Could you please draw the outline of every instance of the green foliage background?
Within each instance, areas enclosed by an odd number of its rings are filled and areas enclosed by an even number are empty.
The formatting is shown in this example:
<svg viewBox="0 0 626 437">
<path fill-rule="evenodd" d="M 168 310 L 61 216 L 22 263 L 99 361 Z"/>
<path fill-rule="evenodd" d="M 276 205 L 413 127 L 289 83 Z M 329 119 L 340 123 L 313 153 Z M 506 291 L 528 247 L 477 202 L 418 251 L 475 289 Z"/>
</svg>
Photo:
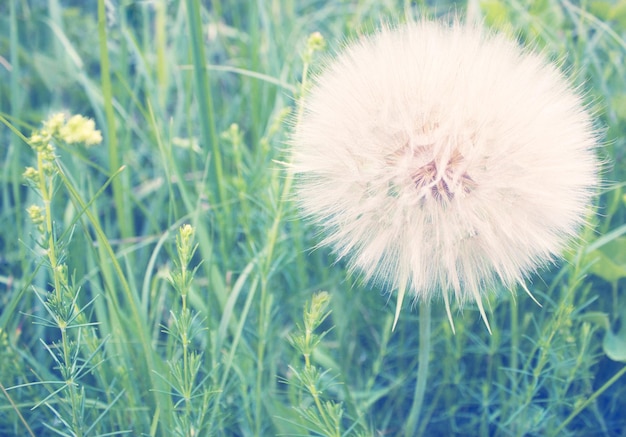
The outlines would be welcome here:
<svg viewBox="0 0 626 437">
<path fill-rule="evenodd" d="M 449 17 L 466 14 L 466 2 L 238 0 L 187 0 L 121 1 L 5 0 L 0 7 L 0 435 L 220 435 L 400 435 L 411 404 L 418 360 L 417 312 L 407 306 L 394 333 L 390 332 L 394 309 L 384 291 L 350 276 L 325 248 L 310 250 L 318 241 L 314 230 L 299 219 L 285 188 L 286 143 L 304 71 L 312 75 L 345 40 L 371 31 L 384 22 L 401 22 L 408 16 Z M 538 47 L 573 73 L 598 121 L 605 180 L 590 227 L 564 261 L 541 272 L 529 286 L 542 308 L 521 292 L 515 298 L 503 289 L 489 300 L 492 336 L 485 330 L 475 307 L 455 312 L 456 335 L 452 333 L 442 307 L 434 305 L 430 376 L 418 432 L 423 435 L 546 436 L 626 436 L 626 199 L 624 195 L 626 136 L 626 1 L 471 1 L 468 9 L 487 24 Z M 63 177 L 57 177 L 51 203 L 55 243 L 62 250 L 72 284 L 68 289 L 82 320 L 67 329 L 68 344 L 48 306 L 55 275 L 26 208 L 42 200 L 21 177 L 25 167 L 34 165 L 35 157 L 26 139 L 50 114 L 60 111 L 92 117 L 105 138 L 102 145 L 90 148 L 59 144 L 57 162 Z M 183 261 L 175 237 L 183 223 L 194 225 L 196 252 Z M 326 53 L 307 53 L 307 39 L 315 31 L 326 38 Z M 195 275 L 188 289 L 172 280 L 187 263 Z M 64 372 L 67 364 L 76 371 L 71 381 Z M 324 289 L 323 304 L 311 296 Z M 65 346 L 69 361 L 58 359 Z"/>
</svg>

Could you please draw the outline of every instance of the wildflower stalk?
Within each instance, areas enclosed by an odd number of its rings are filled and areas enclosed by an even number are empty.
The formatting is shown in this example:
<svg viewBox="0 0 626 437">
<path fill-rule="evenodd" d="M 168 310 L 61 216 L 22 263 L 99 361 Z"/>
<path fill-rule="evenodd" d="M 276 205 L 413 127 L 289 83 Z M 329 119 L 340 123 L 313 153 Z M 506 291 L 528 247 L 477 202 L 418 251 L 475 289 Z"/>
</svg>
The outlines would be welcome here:
<svg viewBox="0 0 626 437">
<path fill-rule="evenodd" d="M 296 118 L 296 125 L 300 122 L 304 108 L 301 98 L 305 94 L 308 87 L 308 78 L 310 66 L 314 54 L 324 48 L 325 44 L 323 37 L 320 33 L 316 32 L 309 36 L 304 54 L 302 55 L 303 63 L 302 79 L 299 88 L 299 99 Z M 269 234 L 267 250 L 267 270 L 272 259 L 273 249 L 277 240 L 278 230 L 279 226 L 282 221 L 283 211 L 284 205 L 290 192 L 293 181 L 293 172 L 289 166 L 273 224 Z"/>
<path fill-rule="evenodd" d="M 288 167 L 283 186 L 276 210 L 274 219 L 268 235 L 265 257 L 266 260 L 261 278 L 260 314 L 259 319 L 259 333 L 260 337 L 257 348 L 257 366 L 255 416 L 256 422 L 256 434 L 259 435 L 261 430 L 261 410 L 263 403 L 261 391 L 264 368 L 263 360 L 265 353 L 265 341 L 263 333 L 267 332 L 266 326 L 270 308 L 269 301 L 267 294 L 269 274 L 273 258 L 273 252 L 278 239 L 278 232 L 284 216 L 284 207 L 290 193 L 293 180 L 293 171 Z M 311 62 L 315 53 L 323 49 L 325 43 L 321 34 L 317 32 L 310 35 L 307 44 L 305 51 L 302 56 L 303 64 L 302 80 L 299 89 L 299 98 L 305 93 L 308 85 L 308 74 Z M 303 109 L 302 105 L 298 104 L 296 123 L 301 119 Z"/>
<path fill-rule="evenodd" d="M 203 383 L 198 381 L 200 374 L 202 359 L 202 354 L 197 352 L 190 347 L 193 340 L 197 334 L 198 314 L 194 314 L 187 304 L 187 299 L 197 268 L 190 270 L 189 266 L 198 246 L 193 244 L 195 229 L 189 225 L 185 225 L 180 228 L 176 238 L 177 253 L 178 257 L 175 261 L 175 269 L 170 277 L 170 282 L 180 296 L 181 302 L 180 312 L 170 311 L 172 326 L 164 328 L 164 332 L 170 336 L 180 347 L 182 358 L 182 368 L 177 358 L 170 358 L 169 364 L 170 372 L 170 385 L 174 391 L 172 394 L 179 399 L 172 410 L 175 435 L 190 437 L 198 434 L 204 426 L 204 418 L 206 414 L 212 392 L 206 389 Z M 175 408 L 182 403 L 182 414 Z M 196 396 L 199 389 L 205 390 Z"/>
<path fill-rule="evenodd" d="M 57 260 L 56 246 L 55 241 L 52 221 L 51 198 L 52 181 L 48 181 L 44 175 L 42 153 L 38 151 L 37 156 L 37 167 L 39 174 L 39 191 L 43 199 L 45 222 L 45 233 L 48 237 L 48 241 L 46 245 L 46 253 L 53 279 L 53 291 L 56 295 L 56 300 L 60 303 L 63 299 L 61 287 L 60 269 Z M 75 386 L 67 370 L 71 368 L 71 362 L 70 353 L 66 330 L 67 326 L 66 320 L 55 314 L 55 320 L 61 333 L 62 352 L 64 361 L 62 369 L 68 391 L 70 395 L 73 427 L 79 437 L 81 434 L 77 416 L 77 407 Z"/>
<path fill-rule="evenodd" d="M 54 142 L 96 144 L 101 141 L 100 132 L 95 130 L 93 121 L 80 116 L 75 116 L 67 120 L 63 114 L 56 114 L 46 121 L 42 129 L 34 132 L 29 141 L 30 146 L 36 154 L 36 168 L 27 167 L 23 175 L 27 182 L 41 197 L 43 208 L 37 205 L 31 205 L 27 210 L 42 239 L 40 245 L 44 250 L 44 256 L 52 278 L 52 290 L 41 300 L 51 320 L 41 318 L 40 322 L 47 326 L 58 328 L 61 335 L 60 356 L 53 352 L 54 348 L 44 344 L 59 367 L 64 387 L 41 401 L 53 409 L 46 401 L 56 393 L 66 392 L 69 399 L 69 413 L 71 417 L 68 423 L 74 436 L 82 437 L 85 431 L 84 408 L 84 391 L 78 382 L 87 370 L 87 363 L 95 357 L 100 346 L 83 334 L 82 327 L 88 325 L 87 320 L 77 302 L 79 289 L 68 278 L 68 267 L 63 261 L 65 253 L 62 237 L 57 237 L 53 216 L 52 202 L 55 189 L 55 179 L 60 172 L 55 155 Z M 81 342 L 85 342 L 91 348 L 84 364 L 78 364 Z M 69 335 L 69 329 L 75 329 L 76 333 L 74 343 Z"/>
<path fill-rule="evenodd" d="M 37 166 L 39 173 L 39 191 L 42 197 L 44 207 L 45 225 L 45 233 L 48 237 L 48 241 L 46 245 L 46 253 L 53 278 L 54 288 L 53 292 L 56 294 L 56 301 L 64 306 L 63 288 L 68 289 L 66 282 L 67 278 L 62 276 L 68 272 L 65 266 L 58 263 L 55 235 L 53 228 L 51 203 L 54 184 L 52 178 L 45 177 L 44 162 L 42 152 L 37 152 Z M 70 398 L 72 417 L 72 426 L 76 436 L 82 437 L 82 422 L 80 419 L 78 395 L 76 385 L 71 370 L 73 366 L 67 331 L 69 321 L 59 314 L 55 314 L 55 320 L 61 333 L 61 338 L 63 358 L 62 372 Z"/>
<path fill-rule="evenodd" d="M 290 337 L 291 343 L 302 356 L 304 360 L 303 368 L 289 366 L 293 374 L 293 384 L 304 393 L 308 394 L 313 402 L 313 408 L 304 403 L 295 407 L 306 424 L 306 428 L 320 434 L 331 437 L 338 437 L 342 436 L 341 427 L 341 419 L 343 415 L 342 405 L 331 401 L 323 401 L 321 396 L 324 390 L 323 385 L 323 379 L 328 371 L 322 371 L 312 364 L 311 359 L 312 354 L 328 331 L 316 335 L 315 331 L 331 313 L 327 310 L 330 299 L 328 292 L 321 292 L 314 295 L 311 300 L 305 307 L 303 315 L 304 326 L 298 325 L 298 331 Z"/>
</svg>

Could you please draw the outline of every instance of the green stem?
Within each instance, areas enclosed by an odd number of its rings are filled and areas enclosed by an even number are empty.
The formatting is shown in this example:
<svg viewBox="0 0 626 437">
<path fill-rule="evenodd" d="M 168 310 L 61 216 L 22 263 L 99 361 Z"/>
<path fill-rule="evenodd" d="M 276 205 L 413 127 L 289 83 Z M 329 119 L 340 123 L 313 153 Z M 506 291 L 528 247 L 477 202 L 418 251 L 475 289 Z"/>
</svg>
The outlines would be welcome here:
<svg viewBox="0 0 626 437">
<path fill-rule="evenodd" d="M 430 353 L 431 319 L 431 311 L 429 302 L 421 302 L 419 313 L 419 328 L 420 332 L 419 347 L 419 361 L 415 388 L 412 405 L 410 411 L 405 427 L 404 433 L 405 437 L 415 437 L 418 423 L 421 413 L 427 382 Z"/>
<path fill-rule="evenodd" d="M 338 431 L 331 421 L 329 419 L 328 415 L 321 402 L 318 391 L 314 384 L 310 384 L 307 388 L 309 392 L 313 398 L 317 409 L 319 414 L 323 421 L 326 428 L 329 432 L 332 428 L 333 431 Z M 335 434 L 328 437 L 340 437 L 340 433 L 336 432 Z"/>
<path fill-rule="evenodd" d="M 61 277 L 59 270 L 59 266 L 52 215 L 52 209 L 51 205 L 54 188 L 53 176 L 47 177 L 42 156 L 42 152 L 37 152 L 37 161 L 39 177 L 39 189 L 44 205 L 45 222 L 48 241 L 46 252 L 50 265 L 54 286 L 54 291 L 59 304 L 67 298 L 63 296 L 63 289 L 66 279 Z M 67 333 L 67 325 L 68 321 L 62 316 L 56 313 L 55 320 L 61 332 L 61 342 L 63 357 L 63 365 L 62 374 L 65 379 L 70 398 L 73 431 L 77 437 L 82 437 L 82 429 L 76 389 L 73 378 L 72 361 L 69 341 Z"/>
<path fill-rule="evenodd" d="M 43 200 L 44 208 L 46 231 L 48 239 L 48 244 L 46 250 L 46 254 L 49 260 L 54 282 L 54 288 L 57 295 L 57 299 L 61 302 L 61 286 L 57 272 L 57 258 L 53 227 L 51 205 L 51 200 L 53 189 L 53 184 L 51 180 L 48 187 L 48 180 L 45 174 L 42 152 L 37 152 L 37 161 L 39 177 L 39 186 L 38 188 Z"/>
</svg>

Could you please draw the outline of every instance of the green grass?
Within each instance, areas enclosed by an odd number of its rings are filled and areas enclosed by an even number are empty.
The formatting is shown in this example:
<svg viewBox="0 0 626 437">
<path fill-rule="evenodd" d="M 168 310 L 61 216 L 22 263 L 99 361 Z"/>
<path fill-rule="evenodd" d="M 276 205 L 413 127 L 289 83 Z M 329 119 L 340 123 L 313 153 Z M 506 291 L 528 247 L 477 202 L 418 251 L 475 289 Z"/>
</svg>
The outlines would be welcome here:
<svg viewBox="0 0 626 437">
<path fill-rule="evenodd" d="M 310 250 L 318 241 L 315 230 L 299 219 L 289 193 L 289 179 L 281 162 L 288 160 L 287 141 L 304 79 L 321 67 L 323 56 L 341 47 L 346 38 L 373 31 L 381 22 L 402 22 L 408 9 L 413 15 L 446 16 L 465 12 L 465 3 L 381 1 L 219 1 L 92 2 L 7 0 L 0 6 L 0 435 L 151 435 L 155 436 L 400 435 L 412 403 L 418 364 L 419 322 L 417 311 L 407 305 L 394 332 L 390 332 L 395 308 L 384 292 L 349 275 L 326 248 Z M 538 436 L 626 436 L 626 200 L 623 189 L 626 142 L 626 2 L 486 1 L 473 2 L 488 25 L 515 34 L 545 51 L 575 75 L 602 131 L 603 187 L 590 228 L 562 262 L 541 271 L 528 286 L 543 306 L 539 307 L 522 291 L 514 298 L 504 289 L 489 299 L 490 336 L 473 306 L 454 312 L 456 335 L 451 331 L 442 303 L 432 305 L 431 365 L 418 429 L 421 435 Z M 21 177 L 26 167 L 43 168 L 27 138 L 58 110 L 93 118 L 105 141 L 89 148 L 58 139 L 53 171 L 37 186 Z M 306 51 L 311 33 L 320 32 L 326 40 L 326 53 Z M 44 223 L 33 223 L 26 208 L 34 204 L 47 208 Z M 184 241 L 183 224 L 193 225 L 193 236 Z"/>
</svg>

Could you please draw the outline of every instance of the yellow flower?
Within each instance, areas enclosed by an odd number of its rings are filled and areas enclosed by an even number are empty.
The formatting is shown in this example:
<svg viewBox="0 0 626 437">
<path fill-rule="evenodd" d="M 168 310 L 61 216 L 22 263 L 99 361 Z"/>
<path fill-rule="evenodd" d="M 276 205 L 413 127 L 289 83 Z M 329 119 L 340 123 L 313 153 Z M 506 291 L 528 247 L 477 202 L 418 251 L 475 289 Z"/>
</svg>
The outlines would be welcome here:
<svg viewBox="0 0 626 437">
<path fill-rule="evenodd" d="M 45 216 L 44 209 L 34 204 L 27 208 L 27 212 L 32 221 L 35 225 L 38 225 L 44 222 Z"/>
<path fill-rule="evenodd" d="M 34 168 L 30 166 L 25 168 L 25 170 L 22 175 L 24 179 L 31 182 L 36 185 L 39 184 L 39 172 Z"/>
<path fill-rule="evenodd" d="M 58 134 L 60 129 L 65 123 L 66 117 L 64 113 L 56 113 L 51 116 L 43 123 L 43 127 L 42 131 L 48 134 L 53 136 Z"/>
<path fill-rule="evenodd" d="M 58 133 L 59 138 L 69 144 L 82 143 L 88 146 L 98 144 L 102 142 L 102 136 L 100 131 L 95 129 L 95 124 L 94 120 L 85 117 L 81 115 L 74 115 L 68 120 L 66 124 L 60 127 Z"/>
</svg>

